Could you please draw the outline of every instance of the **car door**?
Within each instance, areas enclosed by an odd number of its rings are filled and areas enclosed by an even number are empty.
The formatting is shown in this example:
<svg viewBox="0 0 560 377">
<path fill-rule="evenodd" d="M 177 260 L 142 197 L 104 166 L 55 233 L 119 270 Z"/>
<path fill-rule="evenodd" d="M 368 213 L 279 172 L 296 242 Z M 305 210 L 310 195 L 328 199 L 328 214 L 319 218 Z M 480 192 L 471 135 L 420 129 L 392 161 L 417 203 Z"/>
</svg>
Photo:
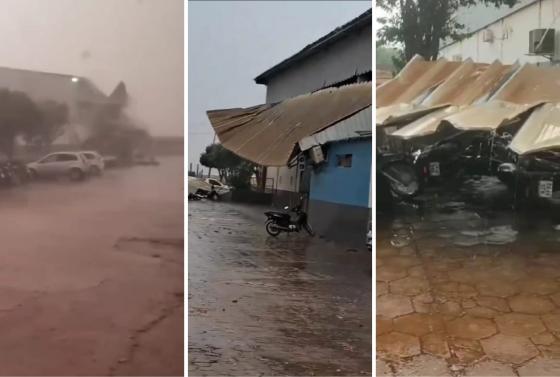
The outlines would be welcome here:
<svg viewBox="0 0 560 377">
<path fill-rule="evenodd" d="M 60 153 L 57 157 L 57 161 L 53 165 L 53 174 L 57 175 L 61 175 L 66 174 L 74 163 L 78 161 L 78 157 L 74 154 L 66 153 Z"/>
<path fill-rule="evenodd" d="M 39 174 L 44 175 L 50 175 L 54 173 L 56 167 L 55 166 L 57 162 L 58 158 L 58 154 L 51 154 L 38 161 L 37 166 L 37 170 Z"/>
</svg>

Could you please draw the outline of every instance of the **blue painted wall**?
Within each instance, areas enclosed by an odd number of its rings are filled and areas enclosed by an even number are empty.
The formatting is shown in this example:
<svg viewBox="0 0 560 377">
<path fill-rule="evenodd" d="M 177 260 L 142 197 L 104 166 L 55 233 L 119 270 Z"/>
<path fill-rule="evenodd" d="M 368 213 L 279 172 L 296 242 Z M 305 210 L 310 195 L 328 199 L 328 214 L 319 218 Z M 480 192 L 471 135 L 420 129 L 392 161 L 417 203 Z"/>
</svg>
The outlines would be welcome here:
<svg viewBox="0 0 560 377">
<path fill-rule="evenodd" d="M 371 166 L 372 138 L 362 140 L 337 142 L 328 144 L 327 148 L 327 162 L 320 167 L 313 170 L 311 175 L 310 194 L 310 199 L 334 203 L 364 207 L 368 208 L 369 202 Z M 346 154 L 352 154 L 352 167 L 349 168 L 337 167 L 337 155 L 344 155 Z"/>
</svg>

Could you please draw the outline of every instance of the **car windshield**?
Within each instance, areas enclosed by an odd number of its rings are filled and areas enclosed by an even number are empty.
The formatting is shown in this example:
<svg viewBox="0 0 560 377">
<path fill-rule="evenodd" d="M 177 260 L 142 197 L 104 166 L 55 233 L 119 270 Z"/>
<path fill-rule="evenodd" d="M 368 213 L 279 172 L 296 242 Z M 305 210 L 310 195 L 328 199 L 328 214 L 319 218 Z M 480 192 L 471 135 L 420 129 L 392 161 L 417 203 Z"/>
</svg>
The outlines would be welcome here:
<svg viewBox="0 0 560 377">
<path fill-rule="evenodd" d="M 87 157 L 86 158 L 91 160 L 96 158 L 96 156 L 92 153 L 85 153 L 83 154 Z"/>
</svg>

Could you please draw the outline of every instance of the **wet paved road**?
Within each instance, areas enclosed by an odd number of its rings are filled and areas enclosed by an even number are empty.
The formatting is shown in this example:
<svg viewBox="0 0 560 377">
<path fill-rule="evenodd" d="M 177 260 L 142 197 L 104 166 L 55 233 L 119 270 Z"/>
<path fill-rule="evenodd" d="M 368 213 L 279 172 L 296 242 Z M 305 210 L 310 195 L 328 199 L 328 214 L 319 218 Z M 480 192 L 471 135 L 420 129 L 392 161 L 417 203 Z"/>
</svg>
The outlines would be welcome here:
<svg viewBox="0 0 560 377">
<path fill-rule="evenodd" d="M 189 374 L 193 376 L 324 375 L 371 375 L 372 350 L 371 341 L 371 253 L 364 251 L 348 251 L 318 240 L 311 242 L 306 236 L 283 235 L 276 239 L 266 236 L 261 215 L 246 207 L 204 201 L 189 203 Z"/>
<path fill-rule="evenodd" d="M 164 158 L 160 167 L 140 167 L 107 171 L 104 176 L 80 183 L 60 182 L 41 182 L 12 190 L 0 190 L 0 375 L 181 375 L 183 369 L 183 208 L 182 158 Z"/>
<path fill-rule="evenodd" d="M 377 222 L 382 226 L 377 235 L 377 375 L 394 376 L 560 376 L 560 231 L 556 230 L 558 210 L 524 213 L 500 208 L 497 198 L 505 198 L 498 183 L 483 179 L 478 182 L 468 182 L 464 188 L 470 195 L 464 203 L 465 195 L 459 194 L 432 200 L 430 205 L 421 211 L 401 208 L 392 219 L 382 218 Z"/>
</svg>

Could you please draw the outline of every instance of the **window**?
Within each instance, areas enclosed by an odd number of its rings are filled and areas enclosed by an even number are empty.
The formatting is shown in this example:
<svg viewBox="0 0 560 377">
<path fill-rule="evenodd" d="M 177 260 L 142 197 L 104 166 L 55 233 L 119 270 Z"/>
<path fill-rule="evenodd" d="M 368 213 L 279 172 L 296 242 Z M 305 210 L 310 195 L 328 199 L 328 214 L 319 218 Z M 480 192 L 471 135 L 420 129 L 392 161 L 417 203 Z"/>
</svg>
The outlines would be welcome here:
<svg viewBox="0 0 560 377">
<path fill-rule="evenodd" d="M 352 154 L 346 154 L 342 155 L 337 155 L 337 167 L 349 168 L 352 167 Z"/>
<path fill-rule="evenodd" d="M 78 159 L 75 155 L 69 154 L 59 154 L 57 157 L 57 161 L 61 162 L 68 161 L 77 161 Z"/>
<path fill-rule="evenodd" d="M 92 160 L 96 158 L 96 156 L 94 154 L 90 153 L 84 153 L 84 154 L 88 160 Z"/>
<path fill-rule="evenodd" d="M 54 162 L 56 161 L 58 156 L 56 155 L 50 155 L 41 160 L 40 163 L 49 163 Z"/>
<path fill-rule="evenodd" d="M 212 185 L 221 186 L 221 183 L 213 179 L 209 179 L 209 183 Z"/>
</svg>

